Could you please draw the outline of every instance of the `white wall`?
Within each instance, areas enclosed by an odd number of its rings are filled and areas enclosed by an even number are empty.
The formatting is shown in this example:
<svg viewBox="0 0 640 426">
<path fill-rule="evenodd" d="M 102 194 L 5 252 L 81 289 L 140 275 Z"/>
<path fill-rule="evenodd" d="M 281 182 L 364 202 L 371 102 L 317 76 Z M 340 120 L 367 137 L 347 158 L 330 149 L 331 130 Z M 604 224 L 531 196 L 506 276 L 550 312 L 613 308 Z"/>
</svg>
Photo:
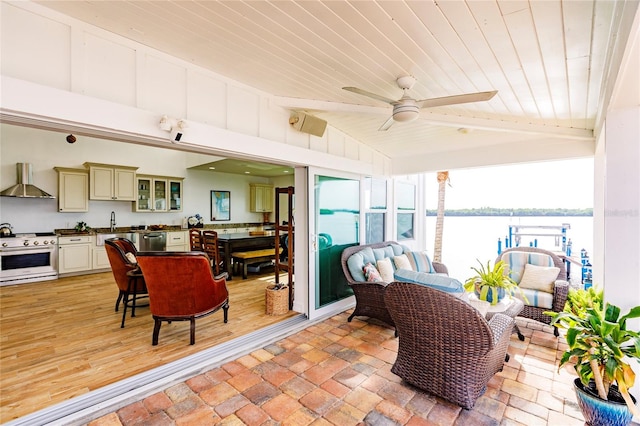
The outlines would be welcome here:
<svg viewBox="0 0 640 426">
<path fill-rule="evenodd" d="M 125 140 L 166 143 L 169 135 L 158 128 L 159 118 L 164 114 L 177 119 L 184 118 L 190 123 L 183 139 L 187 144 L 210 151 L 258 156 L 264 159 L 287 159 L 294 164 L 315 164 L 319 166 L 381 174 L 390 169 L 388 158 L 331 127 L 322 138 L 295 131 L 288 123 L 289 111 L 274 105 L 269 95 L 188 63 L 29 2 L 2 3 L 0 20 L 2 59 L 0 67 L 3 78 L 2 109 L 14 116 L 35 118 L 58 123 L 58 127 L 77 125 L 108 133 Z M 271 145 L 265 141 L 279 142 Z"/>
<path fill-rule="evenodd" d="M 187 169 L 192 154 L 176 151 L 80 136 L 75 144 L 68 144 L 65 139 L 67 134 L 4 124 L 0 124 L 0 190 L 16 183 L 16 162 L 32 163 L 35 185 L 57 197 L 58 193 L 57 174 L 53 168 L 57 166 L 84 169 L 83 162 L 94 162 L 139 167 L 137 173 L 144 174 L 184 177 L 183 212 L 175 213 L 133 213 L 131 202 L 108 201 L 90 201 L 88 213 L 58 213 L 58 200 L 0 197 L 0 221 L 12 223 L 15 232 L 46 232 L 61 228 L 71 228 L 79 221 L 85 221 L 92 227 L 109 227 L 110 211 L 116 212 L 117 227 L 158 224 L 180 225 L 182 218 L 198 213 L 205 218 L 205 223 L 231 224 L 238 223 L 262 223 L 262 214 L 249 212 L 249 182 L 272 183 L 266 178 Z M 227 190 L 231 192 L 231 220 L 227 222 L 210 222 L 210 190 Z M 278 180 L 284 184 L 293 186 L 293 176 Z M 199 159 L 206 164 L 206 157 Z"/>
</svg>

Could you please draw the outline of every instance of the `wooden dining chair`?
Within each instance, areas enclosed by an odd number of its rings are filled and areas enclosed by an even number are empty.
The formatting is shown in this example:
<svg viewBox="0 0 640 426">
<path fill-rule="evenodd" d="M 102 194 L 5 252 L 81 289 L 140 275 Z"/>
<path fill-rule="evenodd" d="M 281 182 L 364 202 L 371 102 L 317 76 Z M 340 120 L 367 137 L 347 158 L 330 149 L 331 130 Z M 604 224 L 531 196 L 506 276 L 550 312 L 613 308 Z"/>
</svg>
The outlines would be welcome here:
<svg viewBox="0 0 640 426">
<path fill-rule="evenodd" d="M 201 231 L 198 229 L 192 228 L 189 230 L 190 250 L 191 251 L 203 251 L 203 244 Z"/>
<path fill-rule="evenodd" d="M 219 250 L 218 241 L 218 236 L 216 231 L 210 230 L 203 230 L 201 234 L 202 236 L 202 243 L 203 251 L 208 255 L 212 262 L 212 268 L 215 275 L 220 274 L 221 270 L 222 257 Z"/>
</svg>

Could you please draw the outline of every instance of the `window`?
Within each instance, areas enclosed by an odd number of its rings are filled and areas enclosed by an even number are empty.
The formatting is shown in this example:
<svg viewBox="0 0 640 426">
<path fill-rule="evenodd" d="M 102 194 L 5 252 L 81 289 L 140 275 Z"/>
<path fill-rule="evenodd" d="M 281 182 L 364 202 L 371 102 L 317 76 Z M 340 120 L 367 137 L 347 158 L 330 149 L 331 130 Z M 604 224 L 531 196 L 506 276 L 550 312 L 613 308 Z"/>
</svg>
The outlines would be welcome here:
<svg viewBox="0 0 640 426">
<path fill-rule="evenodd" d="M 407 182 L 397 182 L 396 188 L 397 210 L 396 214 L 397 220 L 397 241 L 414 239 L 415 211 L 416 199 L 415 201 L 416 188 L 415 184 Z"/>
<path fill-rule="evenodd" d="M 386 233 L 387 192 L 387 181 L 383 179 L 379 179 L 368 177 L 364 179 L 365 215 L 365 240 L 366 244 L 370 244 L 384 241 Z"/>
</svg>

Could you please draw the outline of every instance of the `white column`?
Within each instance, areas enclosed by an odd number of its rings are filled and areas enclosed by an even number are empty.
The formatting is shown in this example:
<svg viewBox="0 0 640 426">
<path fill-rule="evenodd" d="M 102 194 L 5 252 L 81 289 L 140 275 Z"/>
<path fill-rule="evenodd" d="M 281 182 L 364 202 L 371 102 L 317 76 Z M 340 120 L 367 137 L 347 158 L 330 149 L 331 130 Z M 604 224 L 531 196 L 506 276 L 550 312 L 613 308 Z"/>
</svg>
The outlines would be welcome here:
<svg viewBox="0 0 640 426">
<path fill-rule="evenodd" d="M 603 217 L 604 229 L 603 254 L 597 258 L 604 258 L 604 276 L 603 281 L 606 301 L 619 306 L 624 314 L 632 307 L 640 305 L 640 107 L 635 107 L 608 112 L 605 125 L 604 174 L 604 213 Z M 640 395 L 640 366 L 633 360 L 632 366 L 638 378 L 632 392 L 637 399 Z M 640 330 L 640 319 L 634 319 L 627 324 L 629 329 Z"/>
</svg>

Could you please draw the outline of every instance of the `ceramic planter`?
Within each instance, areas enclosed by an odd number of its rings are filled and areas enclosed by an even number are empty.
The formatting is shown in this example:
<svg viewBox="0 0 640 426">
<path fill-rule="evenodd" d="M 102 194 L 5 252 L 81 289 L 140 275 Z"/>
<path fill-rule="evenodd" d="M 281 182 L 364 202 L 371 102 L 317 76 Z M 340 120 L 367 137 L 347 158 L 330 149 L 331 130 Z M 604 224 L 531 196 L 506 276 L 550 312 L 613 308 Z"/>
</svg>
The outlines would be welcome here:
<svg viewBox="0 0 640 426">
<path fill-rule="evenodd" d="M 495 287 L 484 285 L 480 282 L 475 283 L 474 291 L 478 299 L 482 300 L 495 304 L 501 301 L 505 297 L 506 293 L 505 289 L 500 287 Z"/>
<path fill-rule="evenodd" d="M 592 426 L 625 426 L 630 424 L 633 416 L 631 412 L 618 391 L 615 385 L 611 386 L 609 392 L 609 400 L 603 400 L 598 397 L 593 383 L 593 388 L 585 388 L 579 378 L 574 379 L 574 387 L 579 405 L 587 425 Z M 634 403 L 636 402 L 635 397 L 631 396 Z"/>
</svg>

